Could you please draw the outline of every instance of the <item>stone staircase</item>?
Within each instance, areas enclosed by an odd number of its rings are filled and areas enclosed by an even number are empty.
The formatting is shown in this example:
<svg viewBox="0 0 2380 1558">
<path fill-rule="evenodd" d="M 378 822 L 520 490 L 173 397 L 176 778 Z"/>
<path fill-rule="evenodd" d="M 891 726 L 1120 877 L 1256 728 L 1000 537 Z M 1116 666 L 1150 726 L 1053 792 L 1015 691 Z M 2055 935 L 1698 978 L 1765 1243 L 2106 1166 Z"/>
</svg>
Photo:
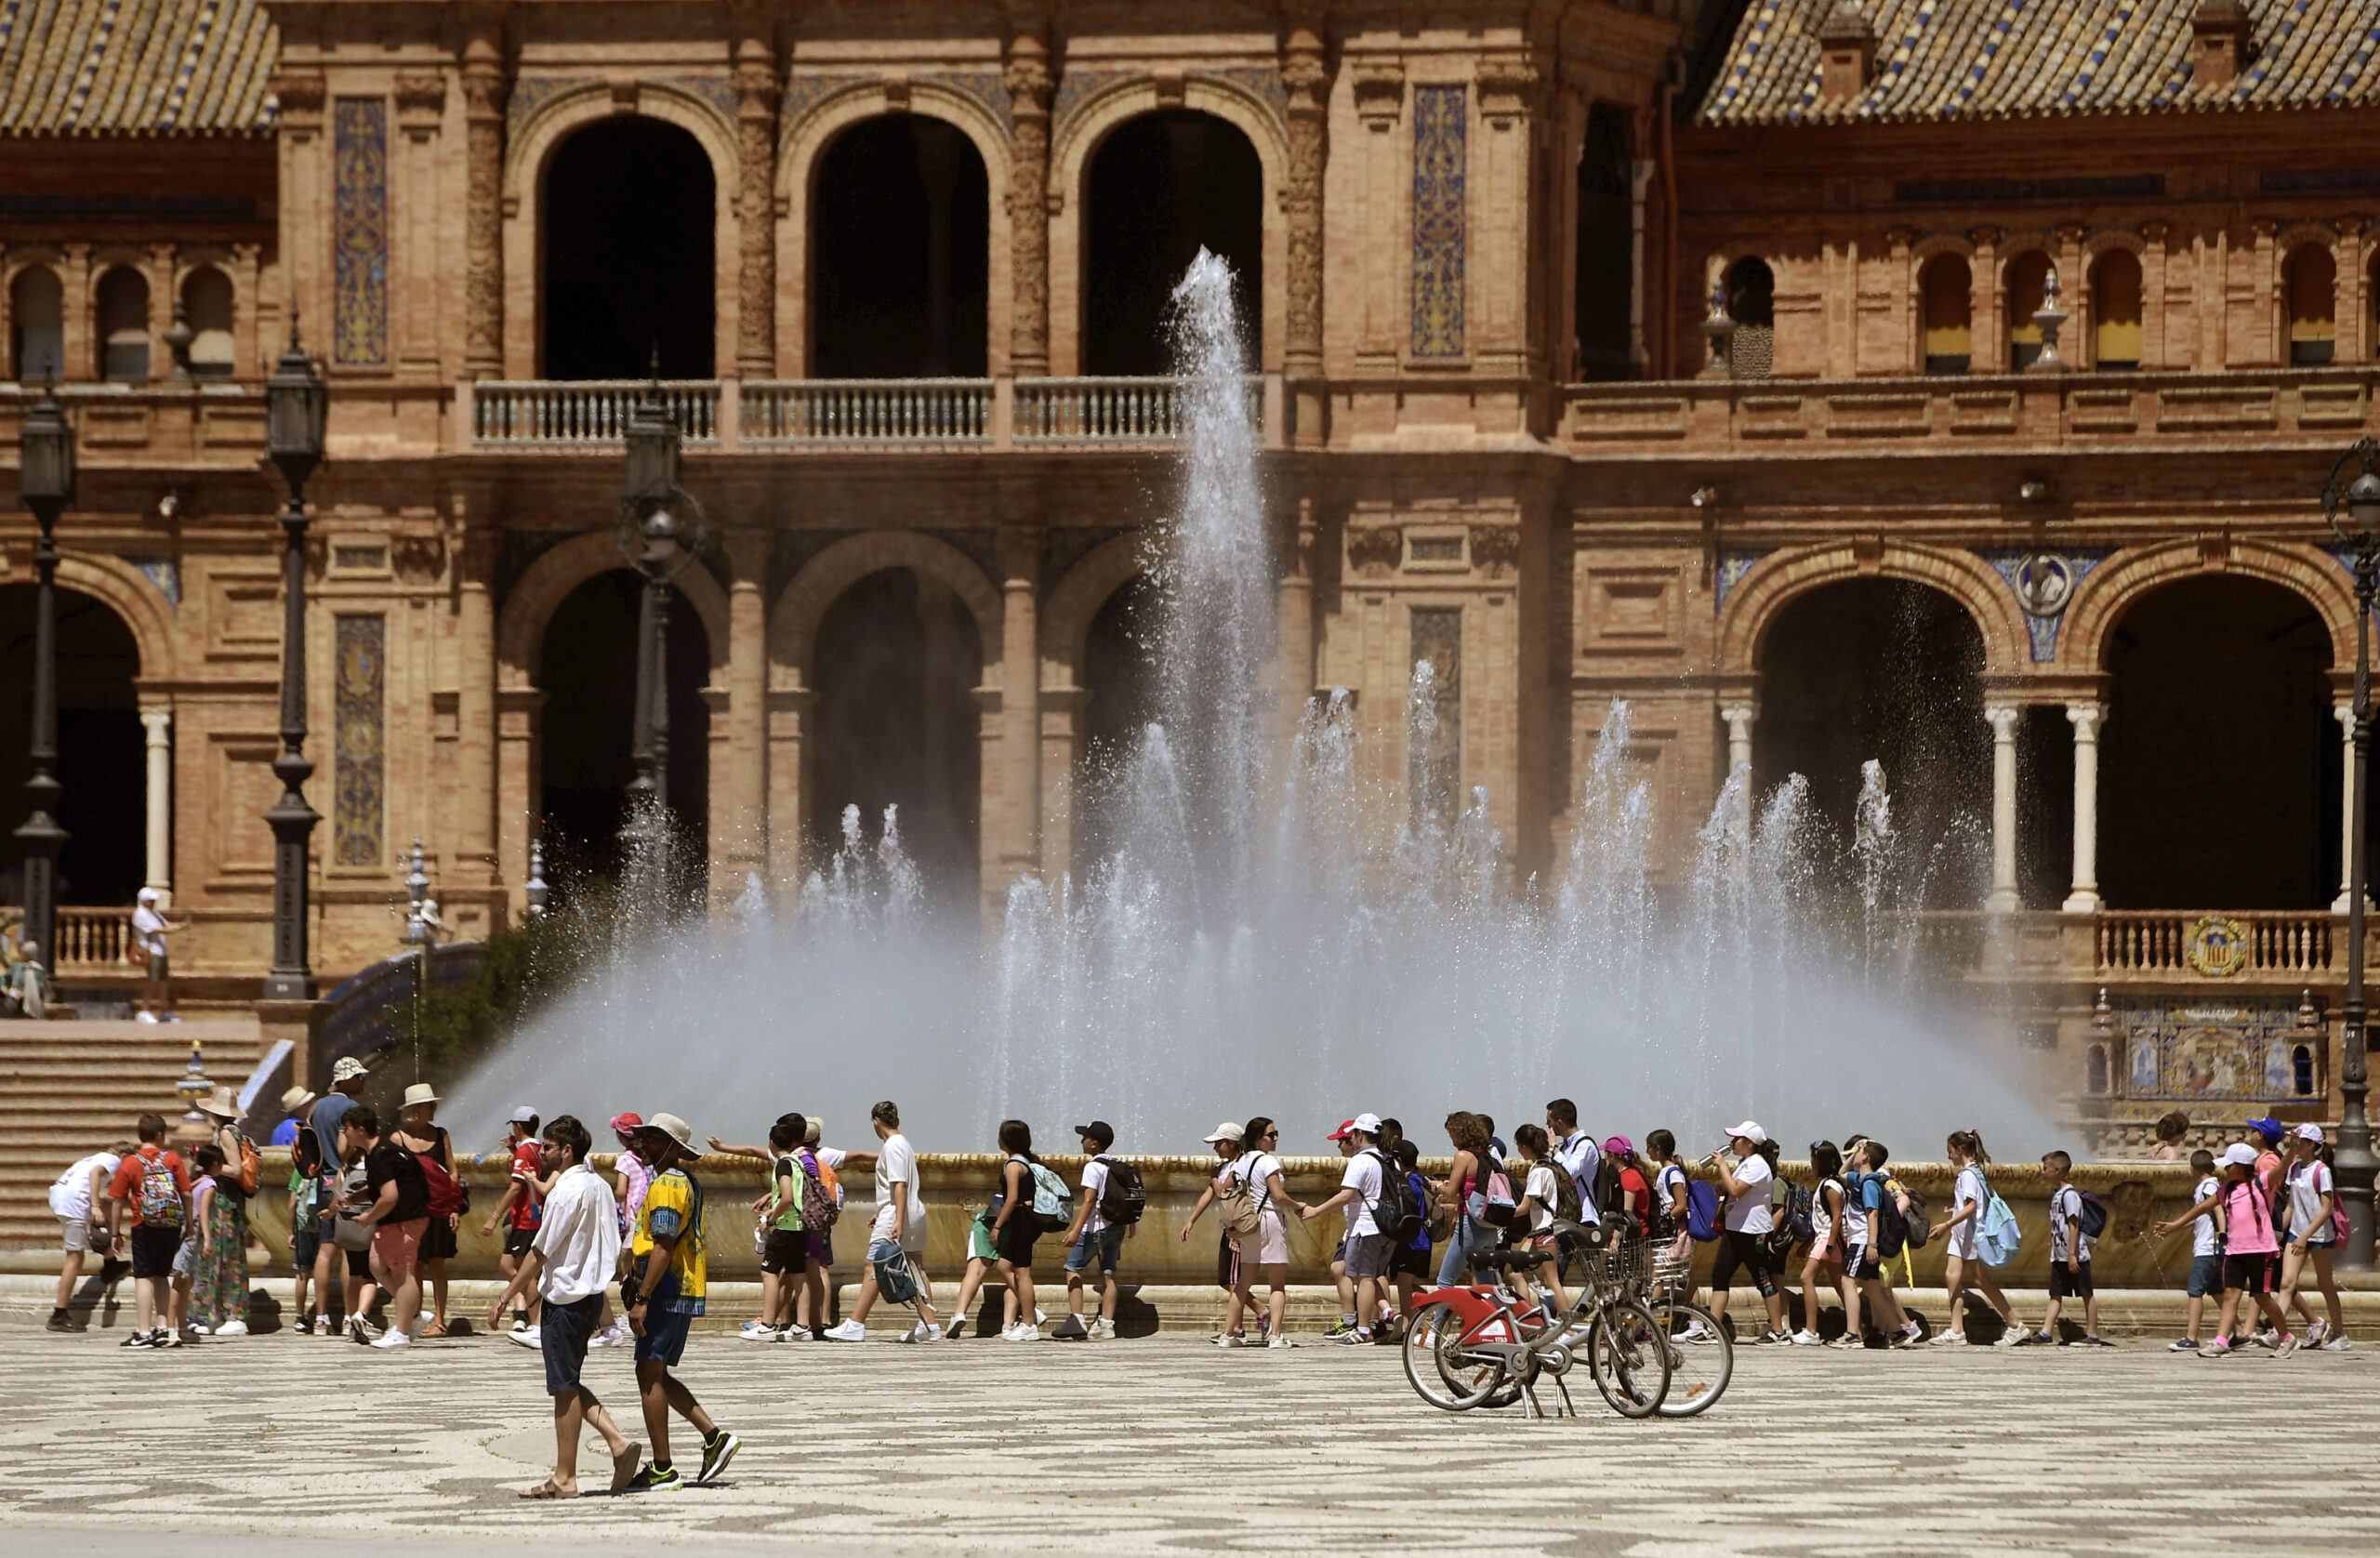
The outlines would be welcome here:
<svg viewBox="0 0 2380 1558">
<path fill-rule="evenodd" d="M 154 1110 L 175 1125 L 186 1109 L 174 1086 L 187 1070 L 192 1041 L 203 1040 L 208 1077 L 238 1087 L 257 1061 L 260 1036 L 252 1019 L 155 1024 L 121 1021 L 50 1022 L 0 1021 L 0 1251 L 12 1256 L 57 1249 L 57 1226 L 47 1204 L 47 1189 L 61 1170 L 86 1155 L 134 1135 L 138 1116 Z"/>
</svg>

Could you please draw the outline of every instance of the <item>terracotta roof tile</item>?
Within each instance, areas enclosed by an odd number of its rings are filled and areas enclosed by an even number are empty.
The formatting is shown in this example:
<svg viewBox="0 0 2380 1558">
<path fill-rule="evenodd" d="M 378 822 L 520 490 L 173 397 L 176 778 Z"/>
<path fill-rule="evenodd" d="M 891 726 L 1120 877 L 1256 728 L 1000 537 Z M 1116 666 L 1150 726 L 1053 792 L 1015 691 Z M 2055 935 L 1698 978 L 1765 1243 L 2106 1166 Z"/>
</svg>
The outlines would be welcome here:
<svg viewBox="0 0 2380 1558">
<path fill-rule="evenodd" d="M 244 134 L 269 131 L 274 121 L 268 82 L 278 55 L 278 34 L 260 0 L 0 0 L 0 135 Z"/>
<path fill-rule="evenodd" d="M 1822 99 L 1819 25 L 1842 0 L 1751 0 L 1698 114 L 1710 125 L 1977 119 L 2058 114 L 2335 106 L 2380 102 L 2380 0 L 2244 0 L 2255 56 L 2235 80 L 2220 87 L 2197 86 L 2190 73 L 2191 19 L 2198 0 L 1859 0 L 1876 39 L 1874 79 L 1857 99 Z"/>
</svg>

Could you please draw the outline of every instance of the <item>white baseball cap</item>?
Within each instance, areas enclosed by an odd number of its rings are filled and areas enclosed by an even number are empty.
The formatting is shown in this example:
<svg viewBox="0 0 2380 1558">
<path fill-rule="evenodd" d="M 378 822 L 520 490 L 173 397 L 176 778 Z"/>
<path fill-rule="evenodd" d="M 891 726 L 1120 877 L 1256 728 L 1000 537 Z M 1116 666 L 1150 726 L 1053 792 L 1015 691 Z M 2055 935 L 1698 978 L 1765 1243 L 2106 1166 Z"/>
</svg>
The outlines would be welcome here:
<svg viewBox="0 0 2380 1558">
<path fill-rule="evenodd" d="M 2253 1168 L 2258 1159 L 2254 1150 L 2243 1143 L 2234 1143 L 2225 1149 L 2216 1161 L 2219 1168 L 2236 1165 Z"/>
<path fill-rule="evenodd" d="M 1768 1136 L 1757 1122 L 1747 1120 L 1728 1130 L 1728 1136 L 1749 1140 L 1756 1145 L 1766 1143 Z"/>
<path fill-rule="evenodd" d="M 1219 1144 L 1224 1142 L 1244 1142 L 1244 1129 L 1238 1123 L 1227 1120 L 1221 1123 L 1203 1139 L 1210 1144 Z"/>
<path fill-rule="evenodd" d="M 2325 1139 L 2323 1129 L 2318 1125 L 2309 1122 L 2298 1124 L 2295 1128 L 2294 1133 L 2297 1138 L 2320 1144 Z"/>
<path fill-rule="evenodd" d="M 515 1109 L 509 1116 L 509 1123 L 519 1125 L 528 1125 L 539 1122 L 540 1117 L 535 1109 L 525 1105 Z"/>
<path fill-rule="evenodd" d="M 1353 1129 L 1376 1137 L 1381 1133 L 1382 1121 L 1375 1113 L 1361 1113 L 1351 1122 Z"/>
</svg>

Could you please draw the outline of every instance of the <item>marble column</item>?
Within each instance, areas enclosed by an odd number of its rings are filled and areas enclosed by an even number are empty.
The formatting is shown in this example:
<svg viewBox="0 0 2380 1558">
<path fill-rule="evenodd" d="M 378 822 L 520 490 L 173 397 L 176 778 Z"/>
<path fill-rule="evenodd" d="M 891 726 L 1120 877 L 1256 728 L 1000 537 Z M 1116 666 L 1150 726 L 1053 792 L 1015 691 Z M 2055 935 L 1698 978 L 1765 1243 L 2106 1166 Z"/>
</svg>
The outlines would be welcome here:
<svg viewBox="0 0 2380 1558">
<path fill-rule="evenodd" d="M 144 885 L 159 892 L 161 909 L 170 906 L 172 891 L 171 848 L 172 795 L 171 709 L 160 707 L 142 708 L 139 714 L 145 734 L 146 791 L 145 820 L 146 865 Z"/>
<path fill-rule="evenodd" d="M 2097 824 L 2098 766 L 2098 733 L 2108 711 L 2096 703 L 2068 704 L 2066 715 L 2073 728 L 2073 821 L 2070 892 L 2061 906 L 2069 914 L 2094 914 L 2104 906 L 2096 884 L 2096 851 Z"/>
<path fill-rule="evenodd" d="M 1018 377 L 1043 376 L 1050 372 L 1049 319 L 1049 233 L 1048 186 L 1051 103 L 1055 83 L 1049 69 L 1047 39 L 1036 31 L 1020 30 L 1012 41 L 1004 79 L 1012 102 L 1012 151 L 1010 186 L 1004 196 L 1012 231 L 1012 303 L 1010 374 Z"/>
<path fill-rule="evenodd" d="M 467 15 L 468 33 L 462 50 L 461 76 L 466 106 L 465 306 L 465 367 L 469 377 L 499 378 L 504 373 L 504 323 L 501 188 L 505 137 L 505 114 L 509 87 L 499 12 L 475 10 Z"/>
<path fill-rule="evenodd" d="M 2342 732 L 2342 786 L 2340 889 L 2332 907 L 2334 913 L 2346 914 L 2350 907 L 2353 836 L 2353 791 L 2355 773 L 2354 733 L 2354 710 L 2350 704 L 2334 705 L 2334 713 Z"/>
<path fill-rule="evenodd" d="M 1752 758 L 1752 728 L 1756 720 L 1756 707 L 1750 704 L 1722 705 L 1719 712 L 1728 730 L 1728 759 L 1727 774 L 1731 775 L 1739 770 L 1749 770 Z"/>
<path fill-rule="evenodd" d="M 2016 731 L 2022 710 L 2014 705 L 1987 706 L 1984 714 L 1993 732 L 1991 856 L 1991 889 L 1985 904 L 1988 911 L 1997 913 L 2012 912 L 2020 907 L 2016 869 Z"/>
</svg>

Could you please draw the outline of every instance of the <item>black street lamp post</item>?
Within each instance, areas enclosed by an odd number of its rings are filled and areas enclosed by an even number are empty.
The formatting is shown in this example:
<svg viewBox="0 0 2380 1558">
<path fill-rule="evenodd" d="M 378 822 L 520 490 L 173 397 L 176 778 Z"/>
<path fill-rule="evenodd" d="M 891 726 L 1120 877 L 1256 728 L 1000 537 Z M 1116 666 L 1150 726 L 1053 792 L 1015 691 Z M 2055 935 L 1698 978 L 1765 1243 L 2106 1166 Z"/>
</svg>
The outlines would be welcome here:
<svg viewBox="0 0 2380 1558">
<path fill-rule="evenodd" d="M 309 953 L 309 845 L 319 814 L 306 802 L 300 788 L 313 769 L 301 751 L 308 730 L 305 627 L 305 543 L 308 522 L 304 506 L 304 483 L 324 457 L 327 391 L 319 371 L 300 347 L 294 310 L 290 343 L 267 383 L 268 453 L 288 489 L 282 516 L 284 612 L 280 722 L 283 750 L 271 766 L 285 790 L 264 818 L 274 833 L 273 962 L 262 994 L 269 1001 L 311 1001 L 318 994 Z"/>
<path fill-rule="evenodd" d="M 629 787 L 629 806 L 619 835 L 633 874 L 637 862 L 656 860 L 651 850 L 667 825 L 668 721 L 667 639 L 671 582 L 696 559 L 708 539 L 702 505 L 679 482 L 681 431 L 662 398 L 656 376 L 625 427 L 626 466 L 616 540 L 624 559 L 641 575 L 632 753 L 635 773 Z M 667 891 L 658 875 L 648 886 L 658 894 Z"/>
<path fill-rule="evenodd" d="M 55 575 L 60 558 L 53 531 L 61 511 L 74 501 L 76 472 L 74 435 L 50 384 L 24 419 L 20 438 L 20 494 L 21 502 L 36 518 L 40 534 L 33 555 L 37 576 L 34 683 L 30 749 L 31 774 L 24 786 L 31 803 L 31 815 L 13 832 L 23 847 L 23 941 L 34 946 L 33 958 L 46 972 L 55 970 L 56 861 L 68 836 L 55 819 L 61 786 L 54 772 L 57 761 L 57 689 Z"/>
<path fill-rule="evenodd" d="M 2335 535 L 2352 549 L 2358 607 L 2358 644 L 2353 684 L 2347 929 L 2347 984 L 2342 1016 L 2341 1117 L 2334 1155 L 2335 1183 L 2348 1220 L 2347 1239 L 2337 1262 L 2344 1269 L 2371 1270 L 2373 1262 L 2375 1159 L 2366 1105 L 2368 1077 L 2365 980 L 2366 897 L 2368 878 L 2367 776 L 2373 720 L 2370 640 L 2375 592 L 2380 590 L 2380 441 L 2366 437 L 2339 457 L 2322 493 L 2326 518 Z M 2351 466 L 2359 470 L 2350 482 L 2345 478 Z"/>
</svg>

